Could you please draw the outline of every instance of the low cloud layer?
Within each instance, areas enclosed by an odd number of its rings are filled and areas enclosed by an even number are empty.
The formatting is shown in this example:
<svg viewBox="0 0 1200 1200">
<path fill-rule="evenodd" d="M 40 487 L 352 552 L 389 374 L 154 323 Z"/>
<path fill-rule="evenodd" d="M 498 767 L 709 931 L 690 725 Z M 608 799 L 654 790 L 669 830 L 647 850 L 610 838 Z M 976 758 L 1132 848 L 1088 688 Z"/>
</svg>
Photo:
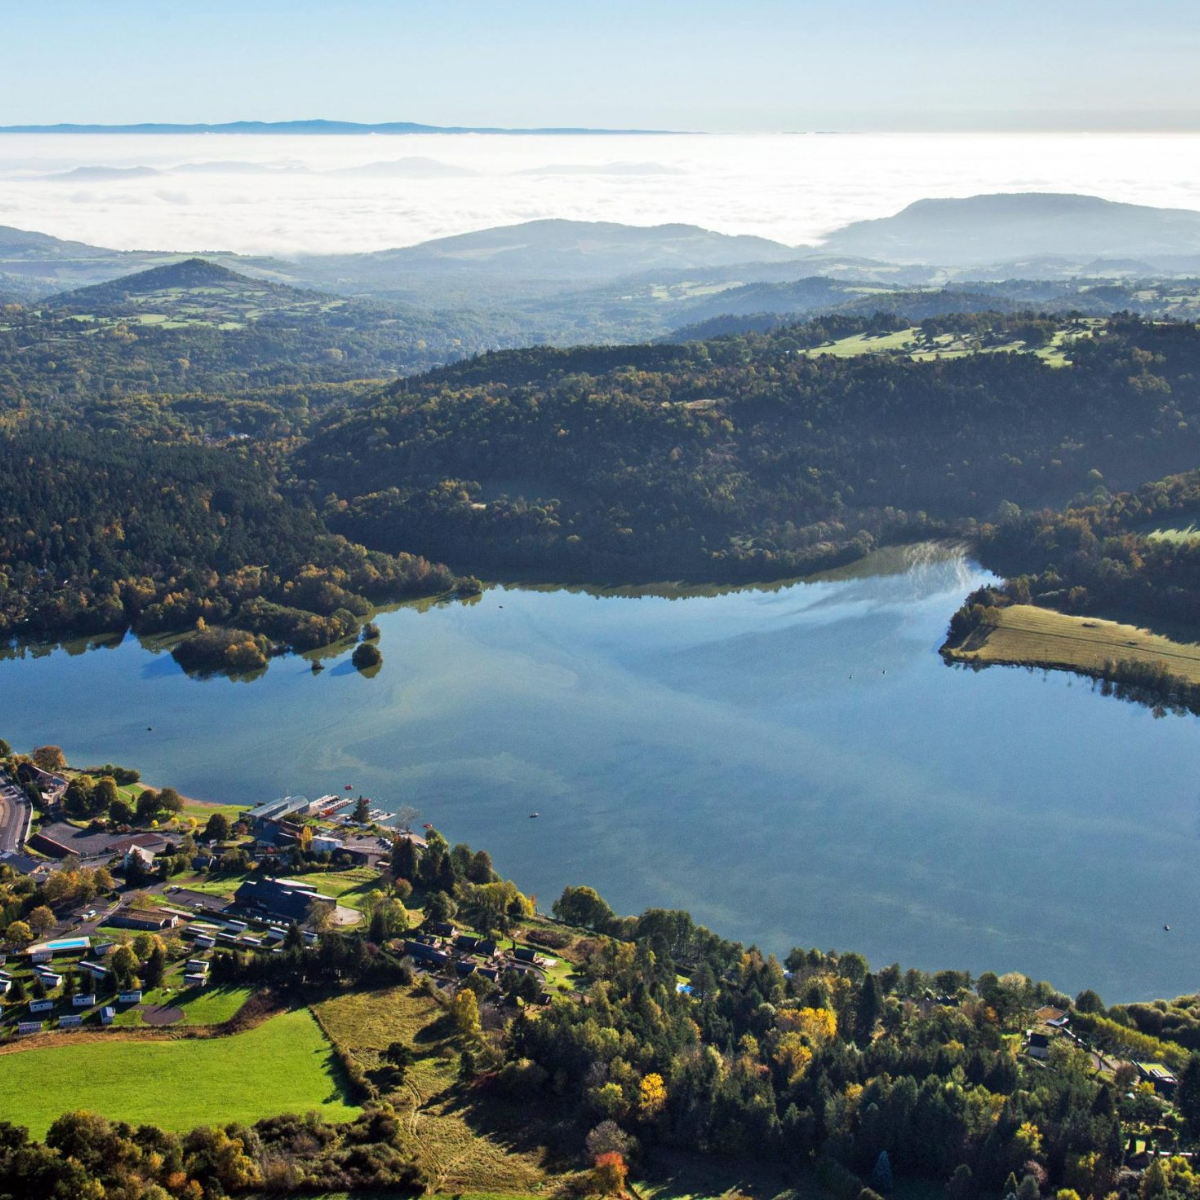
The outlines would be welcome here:
<svg viewBox="0 0 1200 1200">
<path fill-rule="evenodd" d="M 4 135 L 0 137 L 0 223 L 122 249 L 226 250 L 277 254 L 367 251 L 526 220 L 554 217 L 646 224 L 685 222 L 728 233 L 759 234 L 791 245 L 811 243 L 848 221 L 889 215 L 918 198 L 1004 191 L 1068 191 L 1145 204 L 1200 209 L 1200 177 L 1179 165 L 1200 160 L 1200 136 L 1040 135 L 768 135 L 591 137 L 447 136 L 385 137 L 130 136 Z"/>
</svg>

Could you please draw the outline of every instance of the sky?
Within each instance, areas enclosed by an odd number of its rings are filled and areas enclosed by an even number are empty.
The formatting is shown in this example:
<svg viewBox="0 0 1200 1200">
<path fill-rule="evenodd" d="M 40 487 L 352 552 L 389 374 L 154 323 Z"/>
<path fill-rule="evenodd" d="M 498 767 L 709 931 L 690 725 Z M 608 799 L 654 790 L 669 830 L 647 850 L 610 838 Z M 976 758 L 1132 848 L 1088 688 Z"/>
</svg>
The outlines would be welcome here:
<svg viewBox="0 0 1200 1200">
<path fill-rule="evenodd" d="M 314 118 L 514 127 L 571 126 L 714 131 L 1062 130 L 1073 131 L 1200 131 L 1200 27 L 1195 0 L 994 0 L 987 5 L 938 0 L 560 0 L 207 0 L 199 4 L 162 4 L 160 0 L 52 0 L 32 5 L 0 0 L 0 124 L 178 122 Z"/>
</svg>

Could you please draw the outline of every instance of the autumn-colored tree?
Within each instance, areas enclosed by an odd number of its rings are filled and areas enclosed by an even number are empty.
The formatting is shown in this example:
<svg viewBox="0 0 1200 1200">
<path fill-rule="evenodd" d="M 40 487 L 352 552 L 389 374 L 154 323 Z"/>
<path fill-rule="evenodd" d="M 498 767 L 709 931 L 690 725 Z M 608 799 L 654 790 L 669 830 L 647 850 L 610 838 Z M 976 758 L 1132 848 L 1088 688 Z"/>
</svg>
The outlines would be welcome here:
<svg viewBox="0 0 1200 1200">
<path fill-rule="evenodd" d="M 144 931 L 136 934 L 133 939 L 132 946 L 134 953 L 139 961 L 146 961 L 157 946 L 165 955 L 165 946 L 161 938 L 156 934 Z"/>
<path fill-rule="evenodd" d="M 628 1168 L 622 1155 L 617 1151 L 609 1151 L 597 1156 L 591 1175 L 591 1187 L 597 1193 L 604 1196 L 616 1196 L 623 1193 L 628 1173 Z"/>
<path fill-rule="evenodd" d="M 52 910 L 47 905 L 39 905 L 27 914 L 26 923 L 35 934 L 40 935 L 44 933 L 55 925 L 56 919 Z"/>
<path fill-rule="evenodd" d="M 29 925 L 25 921 L 17 920 L 9 924 L 5 932 L 5 937 L 8 942 L 18 945 L 24 945 L 32 940 L 33 934 Z"/>
<path fill-rule="evenodd" d="M 59 771 L 65 768 L 67 764 L 65 756 L 61 748 L 55 745 L 46 745 L 35 748 L 32 752 L 31 758 L 35 765 L 44 771 L 51 772 Z"/>
<path fill-rule="evenodd" d="M 137 957 L 132 949 L 126 945 L 119 945 L 112 951 L 109 961 L 110 968 L 119 986 L 125 988 L 133 986 L 136 980 L 136 975 L 139 965 Z"/>
<path fill-rule="evenodd" d="M 805 1070 L 813 1058 L 813 1051 L 800 1033 L 793 1031 L 782 1035 L 774 1053 L 774 1060 L 782 1069 L 789 1085 L 794 1085 L 803 1075 Z"/>
<path fill-rule="evenodd" d="M 476 1037 L 481 1029 L 481 1024 L 477 998 L 471 989 L 463 988 L 455 996 L 451 1005 L 451 1013 L 456 1031 L 461 1037 Z"/>
<path fill-rule="evenodd" d="M 660 1114 L 665 1106 L 667 1099 L 667 1090 L 662 1076 L 657 1073 L 649 1073 L 641 1081 L 639 1091 L 638 1111 L 640 1116 L 645 1120 L 652 1120 Z"/>
</svg>

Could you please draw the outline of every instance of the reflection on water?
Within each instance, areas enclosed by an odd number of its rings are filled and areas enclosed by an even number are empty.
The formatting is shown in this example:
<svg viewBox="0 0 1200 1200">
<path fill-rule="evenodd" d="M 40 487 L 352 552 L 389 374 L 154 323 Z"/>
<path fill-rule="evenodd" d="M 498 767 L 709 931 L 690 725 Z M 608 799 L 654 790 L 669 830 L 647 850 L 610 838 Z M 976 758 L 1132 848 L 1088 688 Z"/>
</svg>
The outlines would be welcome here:
<svg viewBox="0 0 1200 1200">
<path fill-rule="evenodd" d="M 874 962 L 1024 971 L 1070 990 L 1093 985 L 1109 1001 L 1173 994 L 1196 986 L 1200 873 L 1195 870 L 1199 752 L 1194 718 L 1155 720 L 1147 710 L 1100 696 L 1084 680 L 1019 670 L 947 671 L 936 652 L 950 612 L 986 576 L 954 549 L 893 549 L 820 580 L 685 599 L 493 587 L 471 606 L 404 607 L 379 616 L 384 667 L 374 680 L 341 669 L 349 650 L 317 676 L 303 657 L 281 658 L 253 685 L 187 679 L 168 657 L 129 641 L 98 653 L 23 653 L 0 663 L 0 734 L 21 747 L 54 740 L 75 760 L 125 761 L 196 796 L 250 801 L 291 791 L 340 791 L 347 782 L 383 804 L 413 803 L 453 839 L 489 847 L 501 868 L 548 905 L 567 882 L 595 884 L 620 911 L 682 905 L 722 933 L 782 951 L 795 944 L 861 949 Z"/>
</svg>

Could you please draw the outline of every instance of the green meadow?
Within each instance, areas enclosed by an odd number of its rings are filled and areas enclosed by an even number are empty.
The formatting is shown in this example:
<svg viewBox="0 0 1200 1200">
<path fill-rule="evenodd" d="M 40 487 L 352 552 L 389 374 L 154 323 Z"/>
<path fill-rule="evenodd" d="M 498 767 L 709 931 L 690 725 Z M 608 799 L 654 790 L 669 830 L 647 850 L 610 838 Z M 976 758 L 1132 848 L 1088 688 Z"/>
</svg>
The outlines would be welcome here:
<svg viewBox="0 0 1200 1200">
<path fill-rule="evenodd" d="M 28 1127 L 35 1138 L 42 1138 L 53 1121 L 64 1112 L 84 1109 L 133 1124 L 150 1123 L 178 1132 L 203 1124 L 250 1123 L 271 1115 L 314 1110 L 327 1120 L 349 1120 L 360 1111 L 348 1102 L 327 1041 L 307 1008 L 275 1016 L 252 1030 L 224 1038 L 153 1041 L 104 1036 L 83 1042 L 63 1034 L 60 1044 L 4 1054 L 0 1068 L 0 1119 Z"/>
</svg>

